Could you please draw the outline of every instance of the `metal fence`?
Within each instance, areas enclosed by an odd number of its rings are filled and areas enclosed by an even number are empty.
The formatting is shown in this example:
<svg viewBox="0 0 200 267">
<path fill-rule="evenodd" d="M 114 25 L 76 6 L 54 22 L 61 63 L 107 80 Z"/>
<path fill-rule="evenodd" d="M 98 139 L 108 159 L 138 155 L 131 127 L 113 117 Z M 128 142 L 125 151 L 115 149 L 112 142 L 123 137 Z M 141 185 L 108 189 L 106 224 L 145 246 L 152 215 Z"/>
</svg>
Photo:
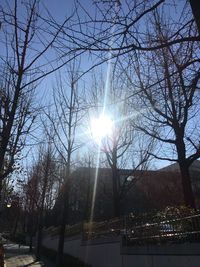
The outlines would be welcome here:
<svg viewBox="0 0 200 267">
<path fill-rule="evenodd" d="M 129 246 L 138 245 L 153 244 L 172 243 L 195 242 L 200 242 L 200 214 L 191 215 L 182 217 L 172 216 L 168 219 L 164 219 L 156 216 L 151 217 L 145 216 L 146 217 L 127 216 L 119 219 L 115 219 L 98 223 L 92 223 L 84 224 L 83 231 L 83 240 L 92 240 L 100 238 L 105 238 L 117 236 L 122 236 L 123 244 Z"/>
<path fill-rule="evenodd" d="M 84 223 L 83 230 L 83 240 L 92 240 L 96 239 L 101 238 L 115 237 L 120 235 L 121 231 L 124 227 L 124 218 L 115 218 L 115 219 L 99 222 L 94 222 Z"/>
<path fill-rule="evenodd" d="M 179 214 L 148 214 L 135 215 L 131 214 L 127 216 L 121 218 L 117 218 L 100 222 L 96 222 L 82 223 L 74 225 L 66 226 L 65 237 L 71 237 L 75 235 L 82 235 L 83 241 L 99 239 L 118 237 L 122 237 L 122 244 L 128 246 L 152 244 L 174 243 L 195 242 L 200 242 L 200 213 L 193 214 L 189 213 Z M 53 237 L 59 235 L 59 227 L 52 227 L 44 230 L 44 234 L 50 235 Z"/>
<path fill-rule="evenodd" d="M 200 242 L 200 214 L 196 214 L 188 216 L 185 217 L 173 218 L 165 220 L 157 220 L 157 222 L 147 222 L 143 224 L 135 224 L 134 219 L 126 218 L 125 229 L 126 231 L 123 237 L 124 242 L 128 245 L 139 245 L 150 244 L 172 243 L 195 242 Z"/>
</svg>

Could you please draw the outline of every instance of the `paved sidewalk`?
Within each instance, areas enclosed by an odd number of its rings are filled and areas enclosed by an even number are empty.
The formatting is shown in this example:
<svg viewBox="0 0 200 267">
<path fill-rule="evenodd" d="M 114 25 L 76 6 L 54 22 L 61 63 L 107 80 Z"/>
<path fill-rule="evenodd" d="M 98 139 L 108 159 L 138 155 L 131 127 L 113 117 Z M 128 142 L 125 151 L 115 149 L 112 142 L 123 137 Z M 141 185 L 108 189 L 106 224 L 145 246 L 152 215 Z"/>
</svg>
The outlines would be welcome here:
<svg viewBox="0 0 200 267">
<path fill-rule="evenodd" d="M 19 247 L 18 244 L 9 243 L 5 243 L 7 244 L 4 244 L 5 254 L 5 267 L 30 267 L 32 266 L 37 267 L 46 266 L 41 262 L 39 262 L 35 260 L 35 256 L 34 255 L 29 253 L 29 247 L 27 246 L 23 246 Z"/>
</svg>

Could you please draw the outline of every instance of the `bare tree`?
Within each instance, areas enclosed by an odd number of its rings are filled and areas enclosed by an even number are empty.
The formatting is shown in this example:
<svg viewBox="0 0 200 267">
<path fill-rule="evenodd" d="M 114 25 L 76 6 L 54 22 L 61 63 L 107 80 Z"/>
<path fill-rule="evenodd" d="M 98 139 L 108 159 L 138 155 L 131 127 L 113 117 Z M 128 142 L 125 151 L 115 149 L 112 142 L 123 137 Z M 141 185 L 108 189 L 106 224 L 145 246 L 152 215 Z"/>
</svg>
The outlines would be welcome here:
<svg viewBox="0 0 200 267">
<path fill-rule="evenodd" d="M 139 170 L 145 170 L 148 165 L 150 157 L 150 152 L 152 152 L 153 144 L 152 140 L 142 137 L 142 133 L 135 131 L 131 122 L 136 118 L 133 109 L 130 109 L 127 99 L 127 95 L 129 92 L 127 89 L 128 84 L 126 76 L 121 77 L 116 70 L 112 73 L 108 73 L 106 83 L 96 80 L 92 89 L 92 101 L 91 106 L 95 107 L 95 111 L 89 113 L 96 113 L 97 117 L 103 114 L 110 116 L 112 125 L 105 125 L 107 127 L 111 127 L 111 131 L 107 136 L 103 137 L 98 146 L 100 147 L 100 151 L 105 157 L 108 165 L 111 169 L 112 176 L 113 216 L 118 217 L 121 213 L 120 207 L 122 201 L 135 183 L 136 179 L 131 179 L 134 175 L 134 171 Z M 122 174 L 124 169 L 126 169 L 126 174 Z"/>
<path fill-rule="evenodd" d="M 76 31 L 74 31 L 74 39 L 78 47 L 94 53 L 97 57 L 96 65 L 106 61 L 110 58 L 114 58 L 119 59 L 119 57 L 123 58 L 127 54 L 134 56 L 135 51 L 141 51 L 146 52 L 159 49 L 168 46 L 175 46 L 180 43 L 184 43 L 189 41 L 194 42 L 198 42 L 200 39 L 196 26 L 195 19 L 198 25 L 198 17 L 195 11 L 194 15 L 194 19 L 191 8 L 195 9 L 194 1 L 190 1 L 191 5 L 186 1 L 184 2 L 178 2 L 161 0 L 149 1 L 139 0 L 117 1 L 91 1 L 93 4 L 94 11 L 90 12 L 86 7 L 82 5 L 81 1 L 77 1 L 77 12 L 78 28 L 76 23 L 73 26 Z M 171 23 L 171 33 L 168 39 L 165 43 L 160 43 L 158 38 L 155 35 L 148 22 L 152 17 L 154 12 L 158 12 L 163 16 L 167 16 Z M 151 33 L 154 41 L 149 45 L 148 38 L 148 34 Z M 79 10 L 86 16 L 80 15 Z"/>
<path fill-rule="evenodd" d="M 16 0 L 11 2 L 5 1 L 0 6 L 1 38 L 1 46 L 0 63 L 3 68 L 1 71 L 0 92 L 0 181 L 5 178 L 8 174 L 12 172 L 15 167 L 15 162 L 18 156 L 25 144 L 25 140 L 27 135 L 30 131 L 36 115 L 34 112 L 37 107 L 33 100 L 35 88 L 42 79 L 63 66 L 75 56 L 71 44 L 65 49 L 66 60 L 62 59 L 60 54 L 58 55 L 55 49 L 59 50 L 57 41 L 62 34 L 63 27 L 66 26 L 71 17 L 64 19 L 62 24 L 57 23 L 46 9 L 40 6 L 40 1 L 36 0 L 20 1 Z M 40 14 L 39 9 L 42 10 Z"/>
<path fill-rule="evenodd" d="M 53 158 L 53 152 L 52 147 L 49 143 L 45 151 L 40 151 L 39 160 L 38 165 L 39 163 L 39 172 L 40 188 L 40 201 L 38 213 L 38 218 L 37 239 L 37 246 L 36 255 L 38 260 L 40 260 L 41 254 L 42 234 L 43 227 L 44 225 L 44 213 L 46 209 L 46 204 L 47 198 L 52 190 L 50 188 L 50 185 L 52 188 L 52 180 L 54 180 L 55 176 L 55 161 Z M 49 192 L 48 189 L 50 189 L 50 190 Z"/>
<path fill-rule="evenodd" d="M 30 251 L 32 248 L 32 238 L 36 231 L 37 231 L 36 255 L 39 260 L 41 252 L 42 232 L 44 225 L 44 219 L 46 214 L 52 207 L 53 203 L 55 203 L 54 188 L 56 182 L 57 174 L 56 176 L 57 169 L 56 162 L 54 158 L 53 150 L 52 145 L 48 143 L 47 145 L 43 145 L 39 147 L 37 158 L 31 169 L 28 173 L 28 180 L 23 184 L 25 198 L 24 196 L 24 209 L 27 213 L 27 219 L 28 227 L 27 225 L 28 232 L 30 236 Z M 49 204 L 49 198 L 53 200 L 50 207 Z"/>
<path fill-rule="evenodd" d="M 1 75 L 0 88 L 0 149 L 1 153 L 0 158 L 0 182 L 5 178 L 11 173 L 19 168 L 18 164 L 16 161 L 20 159 L 20 153 L 24 147 L 26 142 L 26 138 L 29 133 L 36 116 L 37 112 L 36 107 L 35 108 L 31 105 L 33 104 L 34 88 L 29 87 L 27 91 L 21 92 L 19 97 L 17 101 L 16 107 L 14 107 L 15 99 L 15 83 L 13 75 L 9 72 L 8 67 L 2 71 Z"/>
<path fill-rule="evenodd" d="M 59 241 L 57 255 L 57 266 L 61 266 L 63 256 L 63 252 L 65 232 L 65 226 L 67 222 L 68 214 L 69 196 L 69 192 L 71 180 L 70 178 L 73 162 L 73 154 L 80 148 L 81 144 L 77 140 L 77 128 L 80 123 L 81 117 L 81 100 L 80 96 L 81 92 L 78 86 L 78 78 L 79 74 L 77 69 L 79 68 L 79 64 L 75 60 L 69 67 L 66 71 L 65 75 L 60 73 L 57 79 L 57 84 L 55 89 L 54 87 L 54 96 L 53 94 L 55 108 L 54 112 L 47 114 L 49 121 L 53 131 L 48 131 L 48 126 L 46 128 L 48 135 L 51 139 L 55 146 L 58 156 L 61 160 L 64 165 L 64 173 L 62 170 L 64 184 L 63 182 L 60 194 L 62 215 L 60 226 Z"/>
<path fill-rule="evenodd" d="M 26 213 L 26 231 L 30 239 L 29 240 L 29 248 L 30 252 L 32 252 L 33 242 L 33 237 L 35 236 L 37 228 L 38 218 L 38 211 L 40 195 L 39 190 L 39 178 L 37 174 L 39 173 L 39 167 L 40 166 L 35 163 L 29 171 L 28 170 L 27 177 L 27 181 L 25 181 L 23 185 L 22 183 L 24 195 L 24 209 Z"/>
<path fill-rule="evenodd" d="M 199 48 L 197 44 L 189 42 L 175 47 L 166 47 L 161 49 L 146 56 L 140 54 L 134 69 L 138 83 L 134 84 L 140 88 L 139 97 L 136 98 L 137 102 L 133 101 L 135 107 L 140 102 L 140 114 L 144 118 L 143 123 L 137 123 L 137 127 L 146 134 L 158 140 L 160 144 L 160 153 L 154 154 L 155 158 L 173 161 L 177 161 L 179 165 L 182 178 L 182 184 L 185 204 L 195 208 L 195 202 L 193 194 L 189 168 L 194 161 L 200 157 L 199 136 L 198 128 L 199 128 L 198 118 L 199 108 L 199 94 L 197 90 L 199 87 L 200 73 L 199 58 L 198 54 Z M 161 43 L 166 43 L 170 36 L 170 22 L 161 20 L 156 13 L 152 21 L 154 30 Z M 149 35 L 149 43 L 153 42 L 152 37 Z"/>
</svg>

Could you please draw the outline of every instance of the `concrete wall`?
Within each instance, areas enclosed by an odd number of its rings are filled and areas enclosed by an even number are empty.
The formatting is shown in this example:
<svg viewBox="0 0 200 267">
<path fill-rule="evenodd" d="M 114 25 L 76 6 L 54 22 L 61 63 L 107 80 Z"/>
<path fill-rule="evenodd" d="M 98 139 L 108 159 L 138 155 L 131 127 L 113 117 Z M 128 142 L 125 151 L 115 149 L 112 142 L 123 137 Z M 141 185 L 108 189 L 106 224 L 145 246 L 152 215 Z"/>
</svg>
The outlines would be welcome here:
<svg viewBox="0 0 200 267">
<path fill-rule="evenodd" d="M 80 236 L 76 236 L 72 238 L 66 238 L 65 241 L 64 252 L 78 258 L 94 267 L 162 267 L 175 267 L 179 266 L 184 267 L 200 267 L 200 244 L 196 243 L 192 244 L 191 243 L 156 246 L 126 247 L 122 246 L 121 242 L 120 237 L 109 239 L 98 240 L 87 242 L 82 242 Z M 43 238 L 43 246 L 52 249 L 57 250 L 58 238 L 55 236 L 47 236 Z"/>
</svg>

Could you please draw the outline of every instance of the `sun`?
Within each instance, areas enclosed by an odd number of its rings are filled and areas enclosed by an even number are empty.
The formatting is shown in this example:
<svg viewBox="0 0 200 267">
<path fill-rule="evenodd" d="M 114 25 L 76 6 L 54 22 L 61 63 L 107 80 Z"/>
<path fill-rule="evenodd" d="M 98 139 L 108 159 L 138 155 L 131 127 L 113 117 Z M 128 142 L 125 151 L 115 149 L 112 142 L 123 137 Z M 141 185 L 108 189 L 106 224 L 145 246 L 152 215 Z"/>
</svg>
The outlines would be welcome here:
<svg viewBox="0 0 200 267">
<path fill-rule="evenodd" d="M 91 130 L 92 138 L 98 143 L 99 143 L 106 137 L 112 136 L 111 135 L 113 131 L 113 122 L 111 118 L 107 115 L 103 114 L 105 115 L 101 115 L 97 118 L 92 118 L 90 126 L 91 126 Z"/>
</svg>

